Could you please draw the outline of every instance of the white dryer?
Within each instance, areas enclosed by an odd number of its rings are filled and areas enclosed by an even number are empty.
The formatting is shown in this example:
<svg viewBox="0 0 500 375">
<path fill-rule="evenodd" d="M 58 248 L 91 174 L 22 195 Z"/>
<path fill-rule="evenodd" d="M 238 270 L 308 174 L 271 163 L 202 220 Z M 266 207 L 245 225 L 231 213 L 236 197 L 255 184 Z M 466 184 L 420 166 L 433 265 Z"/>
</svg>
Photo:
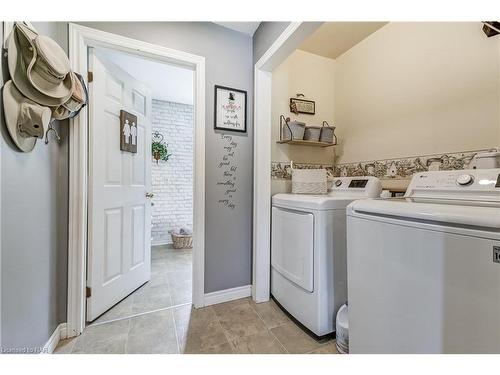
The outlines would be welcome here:
<svg viewBox="0 0 500 375">
<path fill-rule="evenodd" d="M 349 304 L 349 348 L 351 353 L 500 353 L 500 169 L 447 171 L 415 173 L 404 198 L 352 202 L 347 209 L 348 296 Z"/>
<path fill-rule="evenodd" d="M 276 301 L 291 315 L 317 336 L 324 336 L 335 331 L 335 313 L 347 299 L 346 252 L 346 206 L 354 200 L 381 196 L 381 183 L 376 177 L 341 177 L 336 179 L 330 192 L 326 195 L 276 194 L 272 199 L 271 288 L 271 292 Z"/>
</svg>

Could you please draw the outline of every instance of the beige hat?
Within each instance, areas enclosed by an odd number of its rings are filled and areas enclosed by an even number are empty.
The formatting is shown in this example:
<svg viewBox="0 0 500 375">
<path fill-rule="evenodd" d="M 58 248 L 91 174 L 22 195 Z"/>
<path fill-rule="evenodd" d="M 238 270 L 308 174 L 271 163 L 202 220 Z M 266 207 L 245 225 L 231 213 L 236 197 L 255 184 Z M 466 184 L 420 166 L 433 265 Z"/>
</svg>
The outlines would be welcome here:
<svg viewBox="0 0 500 375">
<path fill-rule="evenodd" d="M 88 95 L 84 80 L 82 76 L 78 73 L 70 72 L 73 82 L 73 89 L 72 94 L 68 101 L 57 107 L 52 107 L 52 117 L 57 120 L 61 120 L 75 117 L 80 111 L 88 102 Z"/>
<path fill-rule="evenodd" d="M 27 97 L 43 105 L 56 106 L 61 105 L 69 99 L 73 90 L 73 81 L 70 74 L 70 65 L 69 60 L 64 51 L 56 42 L 47 36 L 39 35 L 23 23 L 16 23 L 8 39 L 8 66 L 13 81 L 19 90 Z"/>
<path fill-rule="evenodd" d="M 25 152 L 29 152 L 34 148 L 37 138 L 43 138 L 45 130 L 49 123 L 51 116 L 51 112 L 48 107 L 44 107 L 25 97 L 21 93 L 15 86 L 11 80 L 4 84 L 3 93 L 4 115 L 8 131 L 12 139 L 21 151 Z"/>
</svg>

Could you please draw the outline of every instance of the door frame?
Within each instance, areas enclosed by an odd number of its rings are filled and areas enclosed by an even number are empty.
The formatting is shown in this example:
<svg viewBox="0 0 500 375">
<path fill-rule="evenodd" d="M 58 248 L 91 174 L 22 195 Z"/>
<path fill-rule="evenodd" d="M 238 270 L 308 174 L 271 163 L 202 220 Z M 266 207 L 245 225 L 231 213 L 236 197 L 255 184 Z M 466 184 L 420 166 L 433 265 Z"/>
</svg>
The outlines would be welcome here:
<svg viewBox="0 0 500 375">
<path fill-rule="evenodd" d="M 258 303 L 268 301 L 270 296 L 270 284 L 271 262 L 270 250 L 271 238 L 271 161 L 272 127 L 277 122 L 272 120 L 272 71 L 279 65 L 294 51 L 301 45 L 304 40 L 321 26 L 324 22 L 291 22 L 269 48 L 255 64 L 254 73 L 254 148 L 253 217 L 253 245 L 252 296 L 253 300 Z"/>
<path fill-rule="evenodd" d="M 203 307 L 204 303 L 205 199 L 205 58 L 200 56 L 149 43 L 71 23 L 69 23 L 69 57 L 72 69 L 76 72 L 81 73 L 87 84 L 88 58 L 88 47 L 104 47 L 192 69 L 194 73 L 194 104 L 195 108 L 194 139 L 194 152 L 193 233 L 193 303 L 196 308 Z M 67 323 L 68 337 L 78 336 L 85 329 L 87 249 L 88 237 L 88 171 L 88 106 L 85 106 L 76 118 L 70 120 L 69 129 L 69 194 L 68 243 L 68 283 L 67 306 Z"/>
</svg>

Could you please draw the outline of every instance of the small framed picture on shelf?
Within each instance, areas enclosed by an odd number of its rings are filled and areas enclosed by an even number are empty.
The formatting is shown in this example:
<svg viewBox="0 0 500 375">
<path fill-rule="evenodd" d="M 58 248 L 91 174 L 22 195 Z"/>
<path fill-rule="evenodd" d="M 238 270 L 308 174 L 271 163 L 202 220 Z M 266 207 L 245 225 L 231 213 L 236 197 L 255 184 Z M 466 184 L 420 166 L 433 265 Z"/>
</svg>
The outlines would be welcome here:
<svg viewBox="0 0 500 375">
<path fill-rule="evenodd" d="M 221 130 L 239 132 L 245 133 L 247 130 L 246 124 L 247 110 L 247 91 L 227 87 L 215 85 L 215 92 L 214 125 L 214 129 Z"/>
<path fill-rule="evenodd" d="M 294 98 L 290 98 L 290 111 L 294 113 L 310 114 L 313 115 L 315 114 L 315 101 L 300 99 Z"/>
</svg>

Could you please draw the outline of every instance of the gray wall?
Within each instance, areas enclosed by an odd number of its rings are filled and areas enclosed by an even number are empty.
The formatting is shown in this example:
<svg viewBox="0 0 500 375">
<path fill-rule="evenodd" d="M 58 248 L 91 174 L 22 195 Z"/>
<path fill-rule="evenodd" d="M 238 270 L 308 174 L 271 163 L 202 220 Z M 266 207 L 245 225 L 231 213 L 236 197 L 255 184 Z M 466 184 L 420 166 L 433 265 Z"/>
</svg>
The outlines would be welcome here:
<svg viewBox="0 0 500 375">
<path fill-rule="evenodd" d="M 79 24 L 101 30 L 203 56 L 206 60 L 206 198 L 205 233 L 205 293 L 251 284 L 252 242 L 252 214 L 253 154 L 253 77 L 252 40 L 250 36 L 207 22 L 87 22 Z M 237 207 L 233 210 L 223 207 L 218 201 L 223 193 L 216 184 L 220 177 L 220 171 L 216 162 L 222 158 L 224 142 L 219 133 L 213 130 L 214 84 L 247 90 L 247 134 L 232 133 L 233 138 L 239 144 L 235 153 L 234 164 L 238 166 L 238 191 L 233 195 Z"/>
<path fill-rule="evenodd" d="M 61 145 L 54 142 L 47 146 L 40 140 L 32 153 L 19 153 L 12 143 L 3 122 L 2 114 L 0 145 L 1 159 L 1 333 L 1 344 L 2 348 L 25 347 L 39 347 L 43 346 L 59 323 L 66 321 L 67 238 L 67 174 L 68 142 L 67 121 L 57 125 L 62 139 Z M 67 43 L 66 25 L 53 23 L 34 23 L 38 31 L 54 38 L 65 48 Z M 6 78 L 7 63 L 2 60 L 3 83 Z M 3 26 L 0 31 L 3 40 Z"/>
<path fill-rule="evenodd" d="M 262 56 L 272 44 L 281 34 L 290 23 L 291 22 L 261 22 L 261 23 L 255 32 L 253 38 L 253 60 L 255 64 Z"/>
</svg>

